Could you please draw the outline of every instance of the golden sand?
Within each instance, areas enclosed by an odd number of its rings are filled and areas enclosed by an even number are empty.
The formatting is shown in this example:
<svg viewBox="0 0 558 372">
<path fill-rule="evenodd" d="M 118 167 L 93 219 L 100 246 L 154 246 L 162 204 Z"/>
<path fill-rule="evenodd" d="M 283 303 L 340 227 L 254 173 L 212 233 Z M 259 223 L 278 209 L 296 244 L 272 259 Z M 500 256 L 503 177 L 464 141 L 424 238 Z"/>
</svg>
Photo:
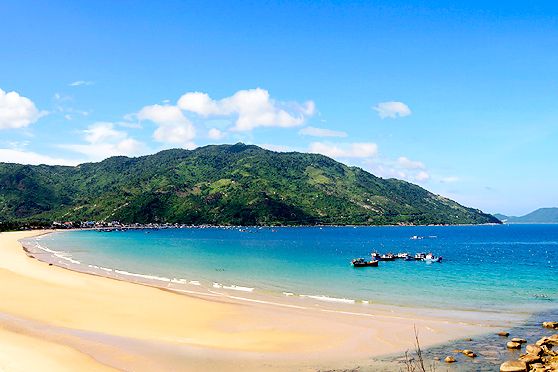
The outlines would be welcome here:
<svg viewBox="0 0 558 372">
<path fill-rule="evenodd" d="M 39 370 L 46 371 L 77 370 L 103 370 L 112 367 L 119 369 L 148 370 L 174 369 L 179 370 L 255 370 L 310 369 L 334 366 L 355 366 L 373 356 L 403 351 L 412 347 L 414 325 L 419 330 L 422 344 L 426 346 L 486 331 L 478 326 L 431 318 L 381 312 L 364 316 L 317 309 L 298 309 L 261 304 L 208 299 L 174 293 L 156 288 L 76 272 L 43 263 L 27 256 L 18 240 L 41 232 L 0 233 L 0 326 L 0 370 L 17 371 Z"/>
</svg>

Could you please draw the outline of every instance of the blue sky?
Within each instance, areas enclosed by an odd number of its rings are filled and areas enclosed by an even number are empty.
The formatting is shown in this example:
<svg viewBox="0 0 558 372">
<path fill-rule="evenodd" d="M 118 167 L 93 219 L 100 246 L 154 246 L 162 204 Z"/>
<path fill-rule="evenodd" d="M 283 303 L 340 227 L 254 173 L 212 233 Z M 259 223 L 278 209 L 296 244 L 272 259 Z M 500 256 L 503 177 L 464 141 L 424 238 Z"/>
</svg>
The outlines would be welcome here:
<svg viewBox="0 0 558 372">
<path fill-rule="evenodd" d="M 467 205 L 489 211 L 520 215 L 542 206 L 557 206 L 558 174 L 555 162 L 558 140 L 558 3 L 554 1 L 520 2 L 462 1 L 349 1 L 261 1 L 247 2 L 213 1 L 189 2 L 185 1 L 143 2 L 139 1 L 43 2 L 20 1 L 0 3 L 0 19 L 4 30 L 0 35 L 0 162 L 77 164 L 119 154 L 136 156 L 174 147 L 191 148 L 208 144 L 246 142 L 277 150 L 319 152 L 370 171 L 379 176 L 402 178 Z"/>
</svg>

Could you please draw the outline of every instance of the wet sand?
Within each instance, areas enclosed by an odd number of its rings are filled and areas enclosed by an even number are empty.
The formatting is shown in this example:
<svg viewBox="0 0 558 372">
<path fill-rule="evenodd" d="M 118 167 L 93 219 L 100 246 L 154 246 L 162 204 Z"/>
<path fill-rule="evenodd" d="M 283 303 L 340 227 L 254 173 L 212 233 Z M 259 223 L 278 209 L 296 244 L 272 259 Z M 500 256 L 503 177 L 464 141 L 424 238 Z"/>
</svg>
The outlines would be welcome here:
<svg viewBox="0 0 558 372">
<path fill-rule="evenodd" d="M 370 306 L 364 314 L 345 306 L 279 306 L 259 301 L 247 301 L 230 296 L 212 297 L 174 292 L 139 284 L 76 272 L 42 262 L 25 255 L 19 240 L 46 232 L 0 233 L 0 370 L 48 370 L 74 369 L 78 362 L 81 370 L 107 370 L 111 368 L 129 370 L 308 370 L 363 367 L 370 366 L 370 358 L 404 351 L 413 347 L 414 327 L 418 330 L 423 347 L 461 338 L 495 331 L 503 325 L 493 321 L 447 316 L 430 316 L 424 311 L 408 309 L 400 313 Z"/>
</svg>

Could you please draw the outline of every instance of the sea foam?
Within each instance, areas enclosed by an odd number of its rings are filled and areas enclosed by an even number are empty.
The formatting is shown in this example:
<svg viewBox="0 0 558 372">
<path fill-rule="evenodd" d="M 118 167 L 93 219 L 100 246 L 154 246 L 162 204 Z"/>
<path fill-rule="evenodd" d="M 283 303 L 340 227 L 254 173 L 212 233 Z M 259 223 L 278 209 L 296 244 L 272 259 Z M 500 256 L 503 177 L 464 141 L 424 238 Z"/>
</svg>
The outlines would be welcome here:
<svg viewBox="0 0 558 372">
<path fill-rule="evenodd" d="M 245 292 L 253 292 L 255 288 L 239 286 L 235 285 L 225 285 L 215 282 L 213 284 L 213 288 L 225 289 L 232 290 L 240 291 Z"/>
<path fill-rule="evenodd" d="M 300 295 L 300 297 L 307 298 L 309 298 L 320 301 L 329 302 L 341 303 L 354 304 L 356 300 L 344 298 L 339 298 L 321 295 Z"/>
</svg>

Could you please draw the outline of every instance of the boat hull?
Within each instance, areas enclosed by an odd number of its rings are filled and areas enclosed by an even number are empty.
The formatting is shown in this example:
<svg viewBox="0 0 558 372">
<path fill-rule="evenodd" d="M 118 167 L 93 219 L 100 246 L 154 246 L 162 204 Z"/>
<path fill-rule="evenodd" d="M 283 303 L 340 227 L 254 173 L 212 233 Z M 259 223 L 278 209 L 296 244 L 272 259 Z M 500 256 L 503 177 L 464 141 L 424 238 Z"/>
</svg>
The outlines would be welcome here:
<svg viewBox="0 0 558 372">
<path fill-rule="evenodd" d="M 366 262 L 354 262 L 351 264 L 355 267 L 378 267 L 378 261 L 370 261 Z"/>
</svg>

